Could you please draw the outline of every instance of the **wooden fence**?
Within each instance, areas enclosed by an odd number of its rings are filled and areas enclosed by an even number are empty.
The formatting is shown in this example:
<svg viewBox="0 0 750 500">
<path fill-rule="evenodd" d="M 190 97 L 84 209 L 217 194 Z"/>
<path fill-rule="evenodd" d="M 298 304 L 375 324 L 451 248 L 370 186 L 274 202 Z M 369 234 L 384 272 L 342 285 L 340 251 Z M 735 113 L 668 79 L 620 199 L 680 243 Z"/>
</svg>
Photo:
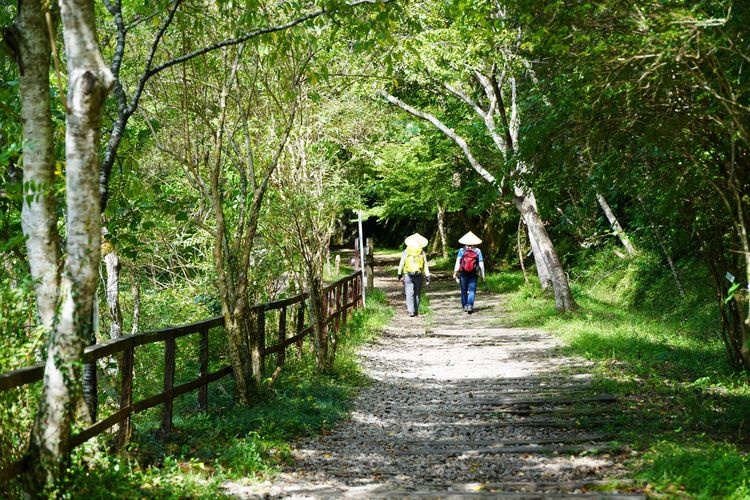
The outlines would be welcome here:
<svg viewBox="0 0 750 500">
<path fill-rule="evenodd" d="M 209 330 L 223 326 L 223 318 L 218 316 L 203 321 L 171 328 L 126 336 L 100 343 L 85 349 L 84 363 L 93 363 L 105 357 L 120 355 L 119 367 L 120 371 L 119 409 L 109 416 L 94 423 L 71 437 L 71 449 L 119 424 L 116 442 L 118 448 L 131 437 L 131 415 L 162 404 L 161 431 L 167 433 L 172 429 L 173 400 L 180 395 L 197 390 L 199 408 L 205 410 L 208 405 L 208 384 L 232 373 L 231 365 L 224 366 L 215 371 L 209 372 Z M 264 361 L 260 366 L 265 366 L 265 356 L 275 353 L 277 368 L 284 364 L 286 347 L 296 343 L 301 346 L 302 341 L 312 330 L 309 320 L 309 315 L 305 316 L 305 305 L 308 295 L 303 294 L 290 298 L 253 306 L 253 313 L 257 315 L 261 354 Z M 161 393 L 133 402 L 133 370 L 136 346 L 164 342 L 164 366 L 163 389 Z M 324 288 L 323 300 L 326 323 L 333 331 L 338 332 L 346 326 L 349 309 L 362 306 L 362 273 L 356 272 Z M 175 386 L 176 339 L 192 335 L 196 336 L 199 343 L 199 377 Z M 25 386 L 42 380 L 44 367 L 40 364 L 0 375 L 0 393 Z M 0 482 L 6 482 L 28 469 L 26 459 L 22 459 L 0 468 Z M 279 310 L 278 325 L 278 337 L 273 344 L 267 345 L 266 332 L 266 313 Z M 287 319 L 289 309 L 295 314 L 294 335 L 288 336 Z"/>
</svg>

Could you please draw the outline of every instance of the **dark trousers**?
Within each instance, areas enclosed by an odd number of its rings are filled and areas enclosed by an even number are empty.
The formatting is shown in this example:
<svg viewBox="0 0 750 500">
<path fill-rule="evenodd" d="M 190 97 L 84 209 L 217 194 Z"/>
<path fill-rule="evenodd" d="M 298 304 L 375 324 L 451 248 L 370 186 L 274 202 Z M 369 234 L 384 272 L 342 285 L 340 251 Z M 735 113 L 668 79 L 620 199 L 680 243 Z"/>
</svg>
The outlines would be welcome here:
<svg viewBox="0 0 750 500">
<path fill-rule="evenodd" d="M 473 306 L 474 303 L 478 276 L 474 273 L 470 273 L 460 272 L 461 301 L 462 307 Z"/>
<path fill-rule="evenodd" d="M 420 273 L 408 273 L 404 275 L 404 285 L 406 300 L 407 312 L 411 315 L 418 314 L 419 310 L 420 296 L 423 280 L 423 275 Z"/>
</svg>

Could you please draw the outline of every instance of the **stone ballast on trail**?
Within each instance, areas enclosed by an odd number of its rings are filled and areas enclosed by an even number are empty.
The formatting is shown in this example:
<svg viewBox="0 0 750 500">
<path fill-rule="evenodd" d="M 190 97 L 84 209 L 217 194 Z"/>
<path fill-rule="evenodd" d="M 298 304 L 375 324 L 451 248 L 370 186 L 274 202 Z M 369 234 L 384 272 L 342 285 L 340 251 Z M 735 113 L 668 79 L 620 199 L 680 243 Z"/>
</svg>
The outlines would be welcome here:
<svg viewBox="0 0 750 500">
<path fill-rule="evenodd" d="M 500 492 L 525 492 L 522 498 L 536 498 L 553 494 L 583 494 L 624 474 L 617 446 L 607 440 L 608 436 L 596 429 L 579 427 L 582 413 L 588 422 L 601 422 L 612 396 L 590 393 L 586 362 L 559 354 L 560 342 L 541 330 L 504 327 L 501 297 L 484 292 L 479 298 L 473 315 L 461 314 L 457 288 L 451 280 L 441 278 L 429 289 L 431 317 L 408 318 L 402 304 L 403 291 L 394 277 L 376 277 L 376 286 L 385 290 L 397 314 L 378 340 L 360 351 L 365 371 L 374 381 L 353 401 L 351 417 L 334 428 L 330 434 L 301 440 L 293 452 L 294 462 L 272 481 L 250 486 L 226 483 L 226 492 L 242 498 L 267 497 L 315 498 L 332 496 L 397 498 L 416 497 L 442 498 L 469 495 L 496 495 Z M 642 498 L 638 495 L 610 493 L 606 496 Z"/>
</svg>

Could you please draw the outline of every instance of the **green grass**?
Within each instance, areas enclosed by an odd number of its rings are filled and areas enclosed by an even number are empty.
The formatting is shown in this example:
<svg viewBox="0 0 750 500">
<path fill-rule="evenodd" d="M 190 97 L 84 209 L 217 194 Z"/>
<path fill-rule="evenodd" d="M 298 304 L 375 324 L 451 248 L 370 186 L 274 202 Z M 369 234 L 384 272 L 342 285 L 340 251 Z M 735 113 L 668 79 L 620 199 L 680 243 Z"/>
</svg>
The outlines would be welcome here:
<svg viewBox="0 0 750 500">
<path fill-rule="evenodd" d="M 377 290 L 367 295 L 367 309 L 355 312 L 342 335 L 333 374 L 324 376 L 315 371 L 313 354 L 307 349 L 301 358 L 290 353 L 283 372 L 273 389 L 265 389 L 251 407 L 238 406 L 233 400 L 231 378 L 224 379 L 211 385 L 209 412 L 197 411 L 194 394 L 183 397 L 175 402 L 174 431 L 165 439 L 160 438 L 158 432 L 158 414 L 138 417 L 135 422 L 136 434 L 125 452 L 115 455 L 107 453 L 93 442 L 74 451 L 72 473 L 58 495 L 64 497 L 208 498 L 223 496 L 221 485 L 228 480 L 247 483 L 271 476 L 290 458 L 291 444 L 295 439 L 324 432 L 347 415 L 349 404 L 358 389 L 369 382 L 360 369 L 356 359 L 356 347 L 373 340 L 392 315 L 392 311 L 385 303 L 385 294 Z"/>
<path fill-rule="evenodd" d="M 594 257 L 583 270 L 572 270 L 572 289 L 581 309 L 575 313 L 557 314 L 551 294 L 542 294 L 536 282 L 525 284 L 520 272 L 489 276 L 488 283 L 493 290 L 509 294 L 509 304 L 515 325 L 541 327 L 564 339 L 567 352 L 596 362 L 596 389 L 618 395 L 619 403 L 611 413 L 607 430 L 618 433 L 624 442 L 632 443 L 640 457 L 629 463 L 634 475 L 653 491 L 670 495 L 678 493 L 694 497 L 747 497 L 750 478 L 747 419 L 750 414 L 750 388 L 745 374 L 735 372 L 728 363 L 719 332 L 718 313 L 705 277 L 696 263 L 683 263 L 680 270 L 686 292 L 684 298 L 679 294 L 670 273 L 653 256 L 641 256 L 631 261 L 622 261 L 605 252 Z"/>
</svg>

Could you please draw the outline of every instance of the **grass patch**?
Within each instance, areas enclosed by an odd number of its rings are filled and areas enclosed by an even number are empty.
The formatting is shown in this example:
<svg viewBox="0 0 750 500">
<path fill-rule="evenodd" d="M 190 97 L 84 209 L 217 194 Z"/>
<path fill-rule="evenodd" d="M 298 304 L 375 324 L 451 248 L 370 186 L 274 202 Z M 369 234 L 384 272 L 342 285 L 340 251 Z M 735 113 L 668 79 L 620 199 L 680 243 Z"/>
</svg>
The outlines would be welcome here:
<svg viewBox="0 0 750 500">
<path fill-rule="evenodd" d="M 585 269 L 571 271 L 571 287 L 581 309 L 575 313 L 557 314 L 552 296 L 541 292 L 537 283 L 525 284 L 520 272 L 488 276 L 491 289 L 507 294 L 514 325 L 540 327 L 564 339 L 566 354 L 577 355 L 596 362 L 596 389 L 617 395 L 620 401 L 609 415 L 608 431 L 619 433 L 622 440 L 632 444 L 642 458 L 631 463 L 634 475 L 651 486 L 654 492 L 701 497 L 746 497 L 748 489 L 748 434 L 745 423 L 750 410 L 750 388 L 745 375 L 734 371 L 728 363 L 719 331 L 718 312 L 700 266 L 693 262 L 682 263 L 681 271 L 686 295 L 680 296 L 672 277 L 655 257 L 646 255 L 626 262 L 604 251 L 588 263 Z M 706 479 L 711 473 L 719 480 Z"/>
<path fill-rule="evenodd" d="M 347 415 L 350 402 L 358 389 L 369 382 L 360 370 L 356 357 L 357 347 L 375 339 L 392 315 L 382 292 L 377 290 L 367 295 L 367 308 L 354 312 L 341 336 L 333 374 L 324 376 L 317 373 L 314 367 L 314 356 L 310 349 L 305 349 L 301 357 L 289 355 L 283 372 L 273 389 L 267 389 L 257 396 L 255 404 L 249 407 L 238 406 L 234 400 L 231 379 L 224 379 L 210 386 L 210 406 L 207 412 L 197 411 L 194 398 L 184 397 L 175 401 L 174 431 L 163 440 L 158 433 L 158 414 L 139 415 L 135 422 L 136 433 L 125 451 L 117 455 L 108 454 L 93 441 L 75 451 L 70 476 L 57 495 L 64 498 L 98 497 L 181 498 L 212 498 L 224 496 L 221 484 L 228 480 L 247 483 L 271 476 L 285 463 L 291 460 L 291 444 L 297 438 L 325 432 Z"/>
</svg>

